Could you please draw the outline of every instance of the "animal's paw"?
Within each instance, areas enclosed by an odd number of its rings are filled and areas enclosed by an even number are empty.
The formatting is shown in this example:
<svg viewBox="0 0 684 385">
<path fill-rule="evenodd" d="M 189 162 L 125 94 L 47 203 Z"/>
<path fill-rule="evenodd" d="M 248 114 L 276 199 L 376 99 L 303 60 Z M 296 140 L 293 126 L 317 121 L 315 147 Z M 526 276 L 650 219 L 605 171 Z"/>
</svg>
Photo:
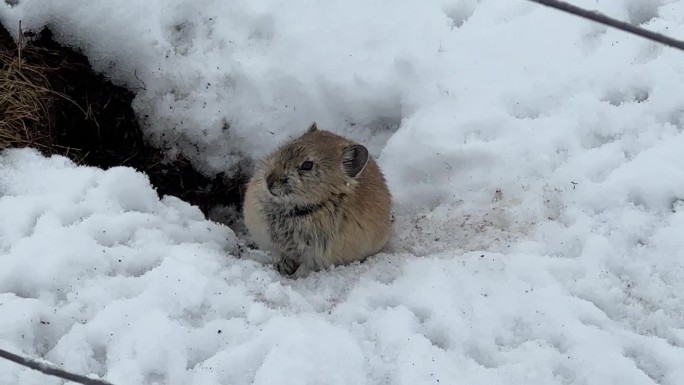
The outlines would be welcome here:
<svg viewBox="0 0 684 385">
<path fill-rule="evenodd" d="M 312 270 L 307 265 L 307 264 L 302 263 L 297 269 L 294 273 L 293 276 L 294 279 L 302 278 L 308 275 Z"/>
<path fill-rule="evenodd" d="M 287 257 L 281 257 L 275 262 L 275 267 L 278 272 L 283 275 L 290 276 L 294 274 L 298 269 L 300 267 L 298 263 L 292 259 Z"/>
</svg>

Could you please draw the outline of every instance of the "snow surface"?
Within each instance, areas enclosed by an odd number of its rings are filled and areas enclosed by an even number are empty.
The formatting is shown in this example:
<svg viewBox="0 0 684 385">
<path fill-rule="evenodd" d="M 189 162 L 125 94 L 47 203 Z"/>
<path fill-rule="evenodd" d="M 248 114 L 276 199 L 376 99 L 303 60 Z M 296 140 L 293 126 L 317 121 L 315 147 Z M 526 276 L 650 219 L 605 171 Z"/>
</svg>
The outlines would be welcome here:
<svg viewBox="0 0 684 385">
<path fill-rule="evenodd" d="M 105 171 L 75 166 L 59 156 L 47 159 L 30 150 L 4 151 L 0 162 L 0 347 L 50 360 L 80 373 L 95 374 L 120 385 L 157 384 L 679 384 L 684 376 L 684 92 L 684 53 L 521 0 L 410 1 L 310 0 L 162 1 L 20 0 L 16 6 L 0 5 L 0 21 L 12 31 L 20 18 L 25 29 L 50 25 L 59 40 L 83 50 L 100 72 L 137 91 L 135 107 L 154 143 L 188 155 L 209 174 L 228 170 L 262 155 L 312 122 L 368 143 L 386 174 L 395 199 L 396 234 L 389 249 L 364 263 L 338 268 L 295 281 L 278 276 L 227 227 L 205 220 L 198 210 L 174 198 L 158 199 L 145 177 L 125 167 Z M 675 37 L 684 38 L 684 0 L 580 0 L 572 2 Z M 55 380 L 0 360 L 0 384 L 60 384 Z"/>
</svg>

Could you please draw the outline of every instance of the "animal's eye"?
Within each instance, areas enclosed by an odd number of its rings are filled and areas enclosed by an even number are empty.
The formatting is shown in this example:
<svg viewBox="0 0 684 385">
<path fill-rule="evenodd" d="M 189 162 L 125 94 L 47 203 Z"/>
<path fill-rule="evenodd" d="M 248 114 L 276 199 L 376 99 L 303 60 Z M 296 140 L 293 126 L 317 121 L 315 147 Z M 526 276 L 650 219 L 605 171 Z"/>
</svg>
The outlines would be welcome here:
<svg viewBox="0 0 684 385">
<path fill-rule="evenodd" d="M 304 161 L 300 166 L 300 170 L 306 171 L 310 171 L 313 167 L 313 162 L 309 161 Z"/>
</svg>

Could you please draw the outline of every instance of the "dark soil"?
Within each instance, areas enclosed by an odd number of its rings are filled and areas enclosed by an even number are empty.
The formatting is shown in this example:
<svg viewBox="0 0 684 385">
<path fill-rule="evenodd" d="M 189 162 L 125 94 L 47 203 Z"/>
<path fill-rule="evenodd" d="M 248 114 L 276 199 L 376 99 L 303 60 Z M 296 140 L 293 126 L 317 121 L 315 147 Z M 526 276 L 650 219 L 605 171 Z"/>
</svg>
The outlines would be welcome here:
<svg viewBox="0 0 684 385">
<path fill-rule="evenodd" d="M 129 166 L 147 174 L 159 195 L 172 195 L 199 207 L 207 215 L 214 207 L 231 206 L 240 211 L 242 199 L 242 186 L 247 178 L 242 176 L 229 180 L 220 175 L 210 179 L 197 171 L 184 158 L 166 163 L 163 153 L 145 142 L 139 125 L 131 106 L 134 95 L 130 90 L 114 85 L 103 76 L 94 72 L 85 56 L 54 41 L 53 35 L 49 29 L 45 29 L 36 36 L 28 36 L 29 40 L 22 54 L 28 64 L 47 67 L 45 74 L 53 91 L 66 97 L 56 97 L 50 109 L 50 125 L 41 129 L 48 142 L 47 148 L 38 148 L 44 153 L 65 155 L 80 165 L 95 166 L 104 169 L 116 166 Z M 16 51 L 15 43 L 7 31 L 0 26 L 0 51 Z"/>
</svg>

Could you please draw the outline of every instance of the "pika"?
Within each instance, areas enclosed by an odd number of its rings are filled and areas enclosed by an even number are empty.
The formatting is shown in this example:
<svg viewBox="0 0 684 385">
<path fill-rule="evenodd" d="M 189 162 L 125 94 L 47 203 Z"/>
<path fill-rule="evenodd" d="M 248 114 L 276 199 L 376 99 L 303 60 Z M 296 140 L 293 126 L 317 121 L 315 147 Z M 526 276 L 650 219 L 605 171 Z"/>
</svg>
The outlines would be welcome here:
<svg viewBox="0 0 684 385">
<path fill-rule="evenodd" d="M 258 164 L 246 188 L 243 208 L 244 222 L 252 238 L 259 248 L 273 253 L 275 268 L 279 273 L 296 278 L 303 277 L 312 271 L 363 260 L 383 249 L 391 237 L 392 216 L 391 212 L 392 198 L 383 174 L 365 146 L 328 131 L 320 129 L 314 121 L 301 136 L 282 145 Z"/>
</svg>

